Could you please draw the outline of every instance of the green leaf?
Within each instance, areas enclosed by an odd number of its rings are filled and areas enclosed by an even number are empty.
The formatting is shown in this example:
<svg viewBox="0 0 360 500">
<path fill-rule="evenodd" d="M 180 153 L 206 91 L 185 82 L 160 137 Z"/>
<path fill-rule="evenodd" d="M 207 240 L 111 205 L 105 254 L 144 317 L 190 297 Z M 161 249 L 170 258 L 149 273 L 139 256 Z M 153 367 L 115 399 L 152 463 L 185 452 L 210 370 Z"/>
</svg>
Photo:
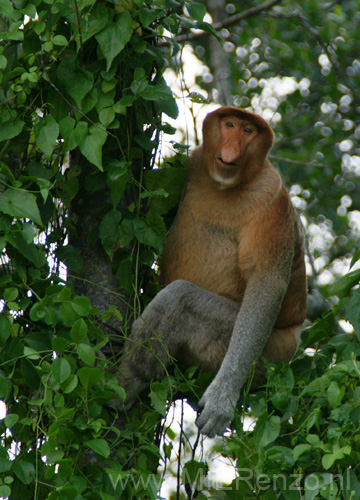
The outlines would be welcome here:
<svg viewBox="0 0 360 500">
<path fill-rule="evenodd" d="M 191 92 L 188 96 L 192 102 L 203 104 L 207 104 L 208 103 L 208 99 L 201 94 L 197 92 Z"/>
<path fill-rule="evenodd" d="M 48 463 L 49 462 L 56 463 L 60 461 L 63 457 L 64 456 L 64 452 L 63 451 L 58 449 L 57 444 L 57 443 L 54 439 L 50 439 L 44 443 L 41 447 L 41 455 L 42 457 L 46 457 Z"/>
<path fill-rule="evenodd" d="M 64 394 L 68 394 L 72 392 L 77 387 L 78 383 L 78 379 L 77 375 L 73 374 L 71 374 L 65 382 L 61 384 L 61 387 L 62 391 Z"/>
<path fill-rule="evenodd" d="M 166 233 L 166 227 L 162 217 L 154 212 L 150 211 L 146 214 L 146 219 L 145 221 L 139 218 L 134 220 L 134 229 L 135 235 L 139 242 L 145 245 L 151 246 L 159 252 L 161 251 Z"/>
<path fill-rule="evenodd" d="M 90 345 L 84 343 L 80 343 L 77 347 L 77 352 L 79 357 L 85 364 L 89 366 L 93 366 L 95 362 L 95 355 L 94 351 Z"/>
<path fill-rule="evenodd" d="M 335 462 L 342 459 L 347 455 L 351 455 L 352 449 L 350 445 L 348 445 L 338 449 L 331 454 L 327 454 L 322 457 L 322 464 L 325 470 L 326 470 L 330 469 Z"/>
<path fill-rule="evenodd" d="M 160 101 L 156 101 L 157 106 L 161 113 L 164 113 L 171 118 L 175 120 L 178 116 L 179 114 L 179 110 L 175 99 L 172 95 L 171 97 L 161 99 Z"/>
<path fill-rule="evenodd" d="M 120 386 L 118 380 L 115 378 L 107 378 L 106 381 L 106 385 L 116 393 L 121 399 L 124 402 L 126 398 L 126 394 L 124 389 Z"/>
<path fill-rule="evenodd" d="M 3 141 L 11 139 L 15 137 L 20 134 L 23 128 L 25 123 L 21 120 L 12 120 L 14 121 L 9 121 L 2 123 L 0 123 L 0 142 Z"/>
<path fill-rule="evenodd" d="M 24 223 L 21 232 L 21 234 L 24 240 L 27 244 L 31 244 L 34 240 L 35 234 L 35 229 L 33 225 L 29 223 Z"/>
<path fill-rule="evenodd" d="M 351 268 L 359 259 L 360 261 L 360 249 L 358 250 L 357 250 L 353 256 L 351 261 L 350 266 Z"/>
<path fill-rule="evenodd" d="M 77 297 L 76 297 L 71 301 L 71 305 L 75 312 L 81 316 L 87 316 L 89 315 L 92 308 L 91 302 L 89 298 L 85 296 Z"/>
<path fill-rule="evenodd" d="M 114 59 L 123 49 L 130 39 L 133 31 L 131 14 L 126 11 L 119 15 L 116 23 L 109 23 L 103 31 L 96 35 L 96 37 L 107 63 L 107 71 L 108 71 Z"/>
<path fill-rule="evenodd" d="M 14 10 L 12 4 L 10 0 L 0 0 L 0 11 L 2 15 L 3 16 L 13 20 L 17 19 L 16 18 L 15 14 L 17 14 Z"/>
<path fill-rule="evenodd" d="M 106 214 L 102 219 L 100 225 L 99 232 L 100 238 L 104 247 L 111 249 L 115 242 L 118 238 L 117 234 L 118 234 L 119 223 L 120 223 L 122 217 L 121 212 L 112 210 Z"/>
<path fill-rule="evenodd" d="M 12 466 L 14 462 L 12 461 L 14 460 L 9 460 L 9 457 L 7 451 L 5 447 L 1 447 L 0 456 L 0 474 L 1 474 L 9 470 Z"/>
<path fill-rule="evenodd" d="M 78 374 L 81 383 L 85 389 L 88 389 L 92 387 L 96 384 L 101 381 L 104 376 L 104 375 L 103 371 L 98 368 L 84 367 L 79 369 Z"/>
<path fill-rule="evenodd" d="M 196 2 L 188 2 L 186 6 L 189 13 L 191 17 L 197 21 L 201 22 L 206 14 L 206 7 L 204 4 Z"/>
<path fill-rule="evenodd" d="M 154 141 L 151 140 L 145 133 L 141 133 L 134 136 L 134 139 L 139 146 L 143 149 L 148 150 L 150 151 L 154 149 L 155 145 Z"/>
<path fill-rule="evenodd" d="M 0 485 L 0 497 L 2 498 L 6 498 L 10 497 L 11 493 L 11 488 L 9 486 L 2 484 L 4 485 Z M 1 0 L 0 2 L 1 4 Z"/>
<path fill-rule="evenodd" d="M 128 169 L 132 163 L 128 162 L 115 160 L 112 160 L 107 167 L 108 174 L 107 175 L 107 185 L 110 190 L 111 198 L 114 210 L 116 210 L 117 206 L 125 191 L 127 181 L 128 177 Z"/>
<path fill-rule="evenodd" d="M 51 340 L 52 334 L 48 331 L 43 331 L 39 332 L 34 332 L 26 336 L 25 343 L 34 350 L 38 352 L 45 351 L 51 351 L 52 347 Z"/>
<path fill-rule="evenodd" d="M 40 359 L 40 356 L 36 350 L 26 346 L 24 348 L 24 356 L 30 360 L 36 360 Z"/>
<path fill-rule="evenodd" d="M 38 207 L 36 201 L 36 197 L 32 194 L 24 190 L 17 189 L 17 190 L 9 188 L 2 193 L 0 197 L 0 211 L 15 217 L 28 218 L 36 222 L 39 226 L 43 226 Z"/>
<path fill-rule="evenodd" d="M 4 421 L 7 428 L 11 428 L 17 423 L 19 419 L 19 415 L 17 414 L 9 414 L 5 417 Z"/>
<path fill-rule="evenodd" d="M 140 10 L 139 14 L 139 18 L 142 25 L 146 28 L 157 18 L 158 14 L 158 13 L 155 9 L 151 9 L 144 7 L 143 6 Z"/>
<path fill-rule="evenodd" d="M 332 295 L 337 295 L 341 297 L 348 295 L 349 292 L 352 287 L 359 283 L 360 279 L 360 269 L 356 270 L 348 273 L 337 281 L 334 285 L 332 289 L 329 293 Z"/>
<path fill-rule="evenodd" d="M 307 421 L 306 426 L 307 431 L 309 432 L 313 425 L 318 424 L 319 420 L 320 408 L 315 408 L 313 412 L 310 415 Z"/>
<path fill-rule="evenodd" d="M 183 468 L 182 480 L 184 484 L 191 484 L 195 483 L 199 485 L 203 484 L 206 477 L 208 470 L 208 465 L 204 462 L 200 462 L 195 460 L 191 460 L 186 462 Z"/>
<path fill-rule="evenodd" d="M 345 392 L 345 387 L 340 388 L 337 382 L 336 381 L 332 381 L 329 386 L 327 390 L 327 398 L 332 408 L 335 408 L 339 406 L 341 402 Z"/>
<path fill-rule="evenodd" d="M 42 319 L 45 315 L 45 308 L 43 302 L 44 301 L 41 301 L 37 302 L 31 307 L 30 312 L 30 319 L 33 321 L 37 321 Z"/>
<path fill-rule="evenodd" d="M 107 133 L 98 127 L 94 125 L 89 130 L 90 134 L 86 135 L 84 140 L 79 143 L 80 150 L 83 155 L 92 163 L 99 168 L 99 170 L 103 171 L 102 162 L 102 148 L 107 138 Z"/>
<path fill-rule="evenodd" d="M 78 318 L 73 308 L 71 303 L 62 303 L 59 310 L 62 319 L 66 325 L 71 326 L 72 326 L 73 322 Z"/>
<path fill-rule="evenodd" d="M 95 439 L 85 442 L 85 445 L 92 449 L 94 451 L 101 456 L 105 458 L 108 458 L 110 454 L 110 448 L 107 442 L 103 439 Z"/>
<path fill-rule="evenodd" d="M 16 287 L 12 287 L 10 288 L 6 288 L 3 293 L 3 297 L 5 301 L 14 301 L 18 296 L 18 290 Z"/>
<path fill-rule="evenodd" d="M 147 100 L 168 99 L 166 98 L 173 97 L 171 90 L 167 85 L 164 79 L 162 77 L 157 85 L 149 85 L 140 93 L 141 97 Z"/>
<path fill-rule="evenodd" d="M 86 322 L 81 318 L 75 322 L 71 329 L 71 337 L 74 341 L 79 342 L 83 340 L 87 337 L 88 328 Z"/>
<path fill-rule="evenodd" d="M 276 440 L 280 433 L 280 417 L 276 416 L 271 416 L 270 420 L 266 414 L 264 417 L 260 417 L 257 423 L 255 428 L 256 436 L 258 440 L 258 448 L 262 449 L 271 443 Z"/>
<path fill-rule="evenodd" d="M 76 104 L 80 109 L 83 98 L 93 89 L 94 83 L 94 74 L 91 72 L 86 70 L 79 65 L 75 65 L 70 63 L 61 62 L 58 67 L 57 72 L 57 76 L 64 86 L 69 96 L 73 98 Z"/>
<path fill-rule="evenodd" d="M 144 68 L 136 68 L 134 72 L 134 79 L 130 86 L 131 91 L 135 94 L 141 94 L 148 85 L 148 81 L 146 77 Z"/>
<path fill-rule="evenodd" d="M 187 170 L 183 168 L 177 168 L 169 167 L 160 169 L 146 171 L 144 175 L 145 186 L 152 196 L 150 203 L 151 210 L 156 212 L 161 215 L 165 214 L 179 203 L 183 187 L 185 183 L 187 175 Z M 162 189 L 168 194 L 167 198 L 162 195 L 158 196 L 156 193 L 158 189 Z"/>
<path fill-rule="evenodd" d="M 104 4 L 101 4 L 96 6 L 96 7 L 90 16 L 83 16 L 82 19 L 83 25 L 82 23 L 81 29 L 82 43 L 83 43 L 90 38 L 105 28 L 108 22 L 108 10 Z"/>
<path fill-rule="evenodd" d="M 20 42 L 24 40 L 24 30 L 23 30 L 19 28 L 23 25 L 23 21 L 18 21 L 9 25 L 9 29 L 6 33 L 2 33 L 3 37 L 9 40 L 17 41 Z M 15 11 L 14 19 L 18 19 L 19 13 L 19 11 Z"/>
<path fill-rule="evenodd" d="M 313 446 L 317 447 L 321 447 L 323 443 L 320 439 L 318 435 L 314 434 L 308 434 L 306 437 L 306 441 L 312 445 Z"/>
<path fill-rule="evenodd" d="M 38 146 L 48 159 L 50 159 L 56 143 L 57 139 L 59 135 L 59 126 L 55 120 L 51 115 L 46 115 L 44 118 L 40 118 L 34 128 L 36 142 Z"/>
<path fill-rule="evenodd" d="M 55 35 L 51 40 L 54 44 L 55 45 L 62 46 L 66 46 L 68 45 L 68 41 L 65 36 L 61 35 Z"/>
<path fill-rule="evenodd" d="M 52 341 L 52 346 L 55 352 L 59 355 L 63 353 L 67 348 L 69 344 L 68 340 L 62 337 L 55 337 Z"/>
<path fill-rule="evenodd" d="M 41 267 L 45 265 L 46 261 L 46 257 L 45 252 L 39 250 L 39 247 L 33 243 L 30 244 L 26 244 L 20 233 L 11 232 L 13 233 L 8 234 L 7 239 L 10 244 L 20 252 L 20 254 L 31 262 L 37 267 Z M 21 271 L 20 264 L 17 264 L 17 269 L 20 274 Z M 1 205 L 1 196 L 0 198 L 0 207 Z M 21 279 L 25 280 L 25 276 Z"/>
<path fill-rule="evenodd" d="M 105 126 L 103 127 L 107 127 L 111 124 L 115 117 L 115 111 L 113 107 L 105 107 L 99 112 L 99 116 L 100 122 Z"/>
<path fill-rule="evenodd" d="M 72 295 L 72 292 L 70 287 L 68 286 L 64 286 L 61 291 L 58 297 L 58 299 L 60 302 L 64 302 L 70 300 Z"/>
<path fill-rule="evenodd" d="M 212 25 L 206 22 L 197 22 L 194 28 L 199 29 L 200 29 L 209 33 L 216 37 L 220 43 L 223 41 L 221 37 L 218 33 L 213 27 Z"/>
<path fill-rule="evenodd" d="M 312 448 L 313 447 L 309 444 L 304 443 L 296 446 L 295 447 L 293 450 L 293 457 L 296 462 L 300 456 L 307 451 L 311 450 Z"/>
<path fill-rule="evenodd" d="M 73 150 L 78 144 L 78 135 L 76 132 L 75 126 L 76 122 L 72 117 L 68 116 L 62 119 L 59 123 L 60 133 L 64 141 L 63 146 L 63 151 L 65 152 Z"/>
<path fill-rule="evenodd" d="M 116 273 L 116 276 L 122 288 L 124 288 L 127 292 L 131 292 L 133 290 L 134 276 L 132 269 L 132 259 L 129 256 L 122 258 L 118 265 Z"/>
<path fill-rule="evenodd" d="M 167 410 L 167 398 L 168 394 L 167 385 L 161 382 L 152 382 L 151 385 L 150 400 L 151 398 L 152 405 L 157 412 L 163 416 L 166 416 Z"/>
<path fill-rule="evenodd" d="M 11 321 L 9 317 L 3 313 L 1 313 L 0 316 L 0 339 L 3 344 L 7 341 L 11 334 L 12 329 L 12 325 Z"/>
<path fill-rule="evenodd" d="M 83 260 L 81 256 L 77 251 L 72 245 L 67 245 L 58 248 L 55 253 L 58 259 L 65 263 L 69 270 L 77 273 L 81 273 L 83 269 Z"/>
<path fill-rule="evenodd" d="M 32 483 L 35 477 L 35 468 L 33 464 L 29 462 L 22 460 L 18 461 L 16 461 L 13 468 L 16 475 L 20 480 L 23 484 L 28 484 Z"/>
<path fill-rule="evenodd" d="M 58 357 L 59 358 L 56 358 L 52 364 L 51 369 L 52 373 L 54 377 L 59 383 L 63 383 L 70 376 L 71 372 L 71 367 L 69 363 L 66 359 Z"/>
<path fill-rule="evenodd" d="M 358 288 L 352 292 L 352 296 L 346 306 L 346 319 L 351 323 L 354 328 L 357 339 L 360 340 L 360 289 Z"/>
</svg>

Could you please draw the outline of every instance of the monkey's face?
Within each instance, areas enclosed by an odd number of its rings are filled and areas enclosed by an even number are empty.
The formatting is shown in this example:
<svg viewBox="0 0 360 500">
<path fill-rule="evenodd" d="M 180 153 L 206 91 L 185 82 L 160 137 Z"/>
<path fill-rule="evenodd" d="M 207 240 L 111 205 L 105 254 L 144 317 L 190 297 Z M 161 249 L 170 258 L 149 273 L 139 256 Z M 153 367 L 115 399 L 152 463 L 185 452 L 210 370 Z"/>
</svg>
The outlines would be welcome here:
<svg viewBox="0 0 360 500">
<path fill-rule="evenodd" d="M 268 151 L 272 145 L 273 134 L 267 123 L 259 116 L 246 111 L 228 107 L 224 107 L 208 114 L 204 121 L 203 132 L 203 156 L 210 178 L 217 183 L 220 189 L 232 188 L 247 182 L 256 176 L 257 171 L 263 167 Z"/>
<path fill-rule="evenodd" d="M 220 135 L 212 165 L 210 163 L 210 176 L 224 188 L 232 187 L 238 185 L 241 181 L 242 174 L 246 161 L 248 149 L 259 133 L 257 127 L 249 121 L 232 116 L 221 118 L 220 123 Z"/>
</svg>

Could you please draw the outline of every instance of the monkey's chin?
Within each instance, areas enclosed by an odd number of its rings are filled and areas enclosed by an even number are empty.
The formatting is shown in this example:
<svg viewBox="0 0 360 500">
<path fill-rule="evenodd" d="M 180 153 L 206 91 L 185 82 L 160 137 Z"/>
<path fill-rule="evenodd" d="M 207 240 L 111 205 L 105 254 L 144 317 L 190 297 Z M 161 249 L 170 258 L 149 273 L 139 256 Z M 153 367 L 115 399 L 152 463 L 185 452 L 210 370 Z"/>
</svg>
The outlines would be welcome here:
<svg viewBox="0 0 360 500">
<path fill-rule="evenodd" d="M 238 176 L 238 172 L 231 172 L 227 169 L 226 173 L 221 170 L 215 166 L 214 170 L 211 173 L 211 177 L 218 185 L 220 190 L 221 189 L 227 189 L 233 187 L 234 187 L 239 184 Z"/>
</svg>

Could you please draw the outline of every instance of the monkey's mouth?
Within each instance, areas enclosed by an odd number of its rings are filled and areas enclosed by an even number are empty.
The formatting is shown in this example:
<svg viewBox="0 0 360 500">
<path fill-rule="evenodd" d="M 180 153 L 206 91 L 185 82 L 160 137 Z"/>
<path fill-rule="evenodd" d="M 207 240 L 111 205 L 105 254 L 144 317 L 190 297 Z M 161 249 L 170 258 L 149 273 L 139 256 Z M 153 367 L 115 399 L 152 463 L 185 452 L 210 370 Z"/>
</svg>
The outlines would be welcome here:
<svg viewBox="0 0 360 500">
<path fill-rule="evenodd" d="M 226 162 L 220 157 L 216 157 L 216 159 L 222 166 L 227 167 L 237 167 L 237 164 L 234 162 Z"/>
</svg>

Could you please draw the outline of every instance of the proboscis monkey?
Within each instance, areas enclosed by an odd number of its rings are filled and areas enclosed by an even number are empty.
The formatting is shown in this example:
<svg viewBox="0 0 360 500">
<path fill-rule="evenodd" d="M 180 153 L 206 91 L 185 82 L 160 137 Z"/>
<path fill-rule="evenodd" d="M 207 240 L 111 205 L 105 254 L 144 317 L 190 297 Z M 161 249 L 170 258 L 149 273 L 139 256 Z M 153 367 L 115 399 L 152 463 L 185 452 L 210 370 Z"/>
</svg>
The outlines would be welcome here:
<svg viewBox="0 0 360 500">
<path fill-rule="evenodd" d="M 199 412 L 196 423 L 201 432 L 209 436 L 222 435 L 231 422 L 241 389 L 248 377 L 253 363 L 262 354 L 270 362 L 281 360 L 289 361 L 296 351 L 306 310 L 306 284 L 303 233 L 300 221 L 279 175 L 267 159 L 267 155 L 273 143 L 273 132 L 264 119 L 253 113 L 232 107 L 222 107 L 206 115 L 203 125 L 203 145 L 197 148 L 190 157 L 188 180 L 185 193 L 167 240 L 161 263 L 161 282 L 165 286 L 147 307 L 140 318 L 134 322 L 133 330 L 126 344 L 120 368 L 127 397 L 126 407 L 131 406 L 137 393 L 146 387 L 151 379 L 163 376 L 171 356 L 187 367 L 196 365 L 205 370 L 218 372 L 199 402 Z"/>
</svg>

